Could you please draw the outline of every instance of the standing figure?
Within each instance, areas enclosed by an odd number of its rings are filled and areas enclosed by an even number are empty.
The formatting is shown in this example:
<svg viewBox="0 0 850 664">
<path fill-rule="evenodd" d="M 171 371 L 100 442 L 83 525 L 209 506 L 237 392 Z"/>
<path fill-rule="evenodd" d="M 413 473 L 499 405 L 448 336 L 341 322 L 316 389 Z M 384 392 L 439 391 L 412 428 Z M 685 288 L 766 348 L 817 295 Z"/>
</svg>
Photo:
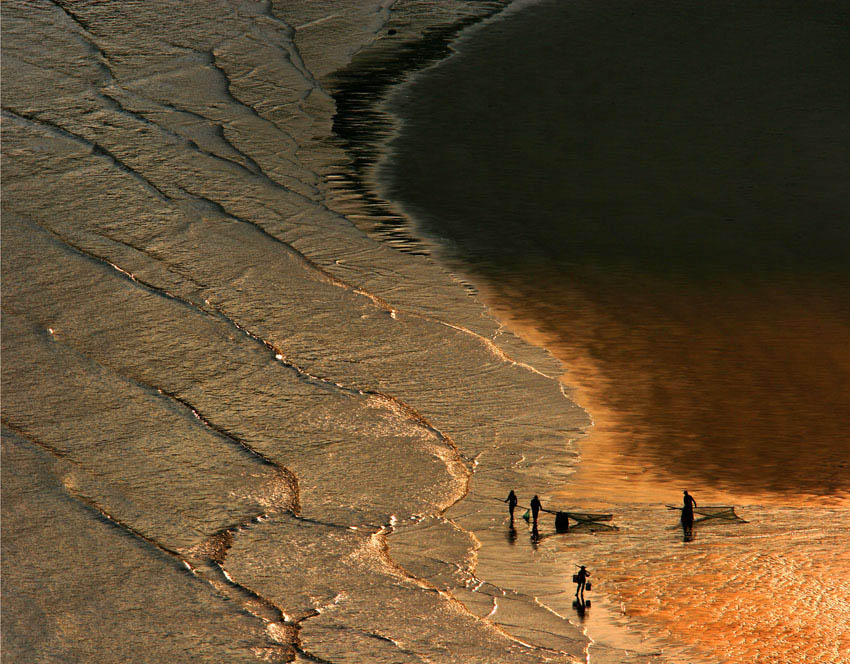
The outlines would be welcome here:
<svg viewBox="0 0 850 664">
<path fill-rule="evenodd" d="M 536 494 L 532 499 L 530 504 L 532 513 L 533 525 L 535 529 L 537 526 L 538 516 L 539 512 L 542 507 L 541 502 Z"/>
<path fill-rule="evenodd" d="M 576 597 L 581 603 L 584 603 L 584 591 L 587 583 L 587 579 L 590 575 L 585 566 L 581 565 L 579 571 L 575 576 L 575 580 L 577 584 Z"/>
<path fill-rule="evenodd" d="M 686 538 L 691 537 L 693 532 L 694 514 L 693 508 L 697 506 L 697 502 L 693 498 L 686 489 L 683 493 L 683 505 L 681 517 L 681 522 L 684 534 Z"/>
<path fill-rule="evenodd" d="M 515 508 L 518 502 L 515 492 L 512 489 L 505 500 L 508 504 L 509 507 L 510 519 L 512 525 L 514 521 L 514 514 Z"/>
</svg>

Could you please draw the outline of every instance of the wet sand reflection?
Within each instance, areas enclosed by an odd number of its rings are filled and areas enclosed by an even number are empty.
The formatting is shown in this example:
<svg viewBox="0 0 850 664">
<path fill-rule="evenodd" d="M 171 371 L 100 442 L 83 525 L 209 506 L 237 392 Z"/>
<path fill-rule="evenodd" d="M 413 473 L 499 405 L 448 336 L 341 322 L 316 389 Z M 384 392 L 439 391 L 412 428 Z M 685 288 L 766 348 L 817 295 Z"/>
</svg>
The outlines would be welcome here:
<svg viewBox="0 0 850 664">
<path fill-rule="evenodd" d="M 834 281 L 802 282 L 685 284 L 628 275 L 603 279 L 582 275 L 580 288 L 565 282 L 565 276 L 537 276 L 486 287 L 484 298 L 514 330 L 547 348 L 564 361 L 569 370 L 563 380 L 595 420 L 594 429 L 582 443 L 582 462 L 572 491 L 594 498 L 602 485 L 611 498 L 656 501 L 658 482 L 709 490 L 715 499 L 748 497 L 787 503 L 846 504 L 850 487 L 850 439 L 846 431 L 850 405 L 850 286 Z"/>
</svg>

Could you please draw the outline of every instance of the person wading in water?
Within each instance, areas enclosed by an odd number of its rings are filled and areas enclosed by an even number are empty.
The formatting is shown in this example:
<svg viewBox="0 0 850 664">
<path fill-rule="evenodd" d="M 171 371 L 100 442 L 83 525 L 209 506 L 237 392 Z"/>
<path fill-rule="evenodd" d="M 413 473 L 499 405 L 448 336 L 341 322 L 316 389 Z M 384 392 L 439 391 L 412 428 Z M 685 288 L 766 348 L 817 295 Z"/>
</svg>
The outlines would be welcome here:
<svg viewBox="0 0 850 664">
<path fill-rule="evenodd" d="M 686 489 L 683 493 L 683 505 L 681 517 L 681 522 L 684 534 L 686 538 L 692 537 L 693 532 L 694 514 L 693 508 L 697 506 L 697 502 L 693 498 Z"/>
<path fill-rule="evenodd" d="M 532 513 L 533 526 L 536 530 L 537 524 L 539 511 L 543 507 L 537 495 L 535 495 L 532 499 L 530 504 Z"/>
<path fill-rule="evenodd" d="M 508 504 L 509 507 L 510 519 L 512 525 L 514 521 L 514 512 L 518 502 L 515 492 L 512 489 L 505 500 Z"/>
</svg>

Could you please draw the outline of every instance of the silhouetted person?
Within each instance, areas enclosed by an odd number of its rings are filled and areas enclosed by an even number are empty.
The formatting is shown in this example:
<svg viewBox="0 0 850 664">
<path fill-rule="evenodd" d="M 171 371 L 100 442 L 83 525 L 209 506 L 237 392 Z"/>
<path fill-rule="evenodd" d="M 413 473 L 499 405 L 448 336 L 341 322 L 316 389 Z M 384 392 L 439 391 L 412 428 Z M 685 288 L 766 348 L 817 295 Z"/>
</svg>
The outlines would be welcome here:
<svg viewBox="0 0 850 664">
<path fill-rule="evenodd" d="M 590 575 L 585 566 L 582 565 L 576 575 L 576 579 L 577 587 L 575 597 L 582 603 L 584 603 L 584 591 L 587 583 L 587 579 Z"/>
<path fill-rule="evenodd" d="M 512 489 L 505 500 L 508 503 L 511 523 L 513 523 L 514 519 L 514 512 L 516 505 L 517 507 L 518 500 L 514 491 Z"/>
<path fill-rule="evenodd" d="M 530 505 L 531 506 L 533 525 L 535 529 L 537 527 L 538 515 L 540 510 L 542 506 L 540 500 L 536 494 L 532 499 Z"/>
<path fill-rule="evenodd" d="M 681 522 L 684 534 L 686 539 L 692 536 L 694 519 L 694 509 L 697 505 L 693 497 L 685 490 L 683 493 L 683 504 L 681 518 Z"/>
</svg>

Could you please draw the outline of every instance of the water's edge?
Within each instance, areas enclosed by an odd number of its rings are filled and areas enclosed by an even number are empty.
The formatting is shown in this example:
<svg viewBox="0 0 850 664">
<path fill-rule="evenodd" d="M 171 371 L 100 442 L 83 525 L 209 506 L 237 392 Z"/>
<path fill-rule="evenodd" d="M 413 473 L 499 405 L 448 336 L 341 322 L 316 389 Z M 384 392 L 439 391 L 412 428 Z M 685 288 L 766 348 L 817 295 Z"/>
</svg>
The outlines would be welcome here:
<svg viewBox="0 0 850 664">
<path fill-rule="evenodd" d="M 443 238 L 432 237 L 417 223 L 415 213 L 386 198 L 379 172 L 392 155 L 390 143 L 404 120 L 390 100 L 404 90 L 418 74 L 452 57 L 458 44 L 472 32 L 504 18 L 514 11 L 532 3 L 522 0 L 493 8 L 484 14 L 446 26 L 437 25 L 424 31 L 422 41 L 370 48 L 354 58 L 350 65 L 334 73 L 331 80 L 337 112 L 334 118 L 334 134 L 351 160 L 346 166 L 326 171 L 329 204 L 369 235 L 406 254 L 430 257 L 454 280 L 464 286 L 470 296 L 509 334 L 504 348 L 510 352 L 529 354 L 529 365 L 542 369 L 547 376 L 560 380 L 566 368 L 541 342 L 530 337 L 522 327 L 515 327 L 510 319 L 502 319 L 479 298 L 477 287 L 458 270 L 457 262 L 446 260 Z M 614 601 L 600 596 L 596 606 L 609 614 L 600 633 L 594 633 L 592 627 L 575 618 L 569 620 L 582 628 L 595 646 L 585 653 L 587 661 L 602 662 L 650 661 L 662 663 L 663 642 L 643 638 L 643 644 L 631 631 L 634 626 L 622 620 Z M 547 607 L 547 599 L 542 592 L 534 601 L 557 615 L 554 608 L 565 609 L 556 602 Z M 584 410 L 588 424 L 575 438 L 584 437 L 593 425 L 590 413 Z M 562 388 L 565 398 L 574 402 L 573 390 L 565 383 Z M 535 484 L 520 488 L 534 493 Z M 468 494 L 456 504 L 471 499 Z M 548 570 L 558 574 L 558 568 Z"/>
<path fill-rule="evenodd" d="M 335 124 L 339 131 L 351 160 L 352 174 L 347 175 L 340 171 L 330 173 L 332 180 L 330 199 L 364 231 L 401 251 L 415 255 L 424 254 L 432 257 L 477 296 L 476 286 L 463 276 L 463 266 L 451 258 L 452 249 L 443 238 L 430 236 L 417 221 L 417 211 L 405 209 L 397 203 L 386 203 L 392 199 L 381 179 L 381 166 L 391 160 L 392 153 L 389 144 L 404 121 L 404 88 L 425 68 L 444 62 L 473 25 L 478 28 L 504 16 L 503 12 L 490 15 L 486 20 L 462 24 L 465 30 L 444 33 L 451 46 L 440 44 L 432 45 L 434 60 L 422 57 L 428 63 L 414 70 L 392 69 L 399 64 L 392 61 L 392 53 L 382 53 L 377 66 L 381 73 L 392 72 L 390 83 L 381 74 L 370 80 L 370 68 L 377 65 L 366 60 L 354 63 L 344 74 L 341 113 Z M 758 501 L 746 501 L 749 508 L 760 512 L 759 517 L 764 519 L 763 529 L 775 528 L 779 536 L 786 536 L 788 516 L 780 511 L 768 513 Z M 530 334 L 508 316 L 500 316 L 500 312 L 491 308 L 487 311 L 513 333 L 531 343 L 537 342 L 541 353 L 548 353 L 541 335 Z M 755 527 L 741 535 L 741 550 L 751 547 L 748 537 L 763 537 Z M 561 368 L 547 369 L 547 375 L 553 376 L 562 374 Z M 597 656 L 591 647 L 592 661 L 604 661 L 605 655 Z M 358 94 L 363 88 L 370 91 L 366 102 Z M 655 641 L 658 650 L 665 650 L 671 644 Z M 640 625 L 639 620 L 621 625 L 626 629 Z M 655 541 L 661 541 L 670 536 L 657 531 Z M 467 496 L 458 506 L 465 502 L 474 504 L 475 496 Z M 662 551 L 660 556 L 666 563 L 671 551 Z M 479 300 L 486 300 L 491 294 L 484 292 L 485 284 Z M 675 649 L 681 644 L 668 633 Z M 585 625 L 591 638 L 595 635 L 590 625 Z M 634 521 L 641 520 L 641 515 L 629 514 Z M 398 58 L 402 63 L 410 59 L 403 54 Z M 645 522 L 647 532 L 656 525 Z M 401 99 L 401 103 L 389 101 L 392 96 Z M 544 596 L 540 599 L 545 605 L 550 599 Z M 651 648 L 644 647 L 643 651 L 647 657 Z M 703 661 L 694 657 L 683 661 Z M 557 600 L 547 605 L 557 607 Z M 668 649 L 667 655 L 676 658 Z M 727 498 L 733 502 L 738 496 Z M 782 614 L 780 621 L 788 617 Z"/>
<path fill-rule="evenodd" d="M 509 333 L 454 277 L 427 256 L 396 251 L 355 228 L 358 219 L 333 184 L 352 162 L 330 135 L 336 104 L 328 92 L 339 68 L 392 61 L 395 45 L 423 41 L 448 53 L 451 36 L 504 8 L 504 3 L 275 2 L 255 5 L 147 4 L 130 13 L 113 4 L 32 6 L 25 0 L 4 3 L 3 187 L 3 569 L 5 654 L 27 661 L 35 653 L 64 661 L 124 661 L 142 651 L 150 661 L 176 661 L 191 651 L 196 661 L 447 662 L 561 663 L 586 658 L 588 639 L 580 624 L 570 621 L 573 553 L 560 550 L 550 513 L 535 530 L 519 518 L 509 525 L 504 497 L 515 488 L 522 508 L 536 492 L 546 505 L 576 470 L 575 442 L 591 423 L 557 380 L 562 369 L 554 357 Z M 355 87 L 353 93 L 377 103 L 379 94 Z M 601 592 L 594 613 L 606 610 Z M 412 50 L 409 63 L 428 56 Z"/>
</svg>

